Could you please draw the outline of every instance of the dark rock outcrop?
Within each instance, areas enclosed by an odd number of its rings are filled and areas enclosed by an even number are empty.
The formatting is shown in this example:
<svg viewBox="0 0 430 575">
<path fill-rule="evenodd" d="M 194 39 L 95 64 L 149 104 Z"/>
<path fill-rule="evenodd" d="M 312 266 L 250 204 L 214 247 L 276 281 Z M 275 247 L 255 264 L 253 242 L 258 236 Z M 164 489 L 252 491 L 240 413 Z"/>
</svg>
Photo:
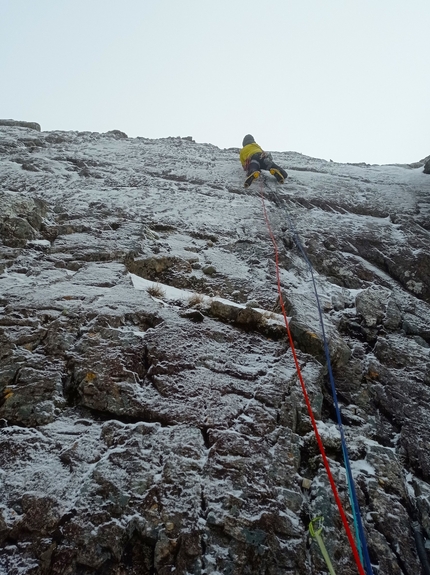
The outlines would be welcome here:
<svg viewBox="0 0 430 575">
<path fill-rule="evenodd" d="M 20 121 L 9 119 L 0 119 L 0 126 L 12 127 L 13 126 L 22 127 L 31 129 L 36 130 L 40 132 L 41 130 L 41 125 L 35 122 Z"/>
</svg>

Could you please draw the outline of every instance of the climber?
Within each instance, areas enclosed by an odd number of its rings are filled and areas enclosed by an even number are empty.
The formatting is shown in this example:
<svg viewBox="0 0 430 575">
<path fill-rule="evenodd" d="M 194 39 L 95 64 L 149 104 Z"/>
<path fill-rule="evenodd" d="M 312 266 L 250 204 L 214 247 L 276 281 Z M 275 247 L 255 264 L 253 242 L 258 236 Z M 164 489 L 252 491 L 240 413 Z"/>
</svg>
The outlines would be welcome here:
<svg viewBox="0 0 430 575">
<path fill-rule="evenodd" d="M 249 187 L 255 178 L 259 178 L 261 169 L 268 170 L 276 178 L 279 183 L 283 184 L 288 175 L 286 171 L 281 168 L 273 162 L 271 154 L 263 151 L 259 145 L 255 143 L 255 141 L 252 135 L 249 134 L 244 137 L 242 144 L 242 148 L 240 152 L 240 160 L 244 169 L 247 173 L 247 177 L 245 181 L 244 187 Z"/>
</svg>

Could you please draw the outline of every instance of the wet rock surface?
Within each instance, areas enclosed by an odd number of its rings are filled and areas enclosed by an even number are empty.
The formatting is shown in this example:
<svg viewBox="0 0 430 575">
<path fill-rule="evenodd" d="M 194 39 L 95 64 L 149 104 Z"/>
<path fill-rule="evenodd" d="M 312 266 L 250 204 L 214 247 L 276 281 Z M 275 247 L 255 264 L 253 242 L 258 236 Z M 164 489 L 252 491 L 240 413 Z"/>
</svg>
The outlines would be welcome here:
<svg viewBox="0 0 430 575">
<path fill-rule="evenodd" d="M 321 459 L 282 322 L 272 247 L 257 185 L 245 191 L 237 151 L 199 144 L 187 138 L 133 139 L 116 129 L 107 133 L 41 132 L 24 125 L 0 126 L 0 394 L 0 572 L 19 575 L 220 574 L 290 574 L 327 572 L 324 562 L 307 529 L 311 518 L 324 515 L 323 537 L 337 573 L 348 575 L 357 571 Z M 341 443 L 327 373 L 322 333 L 309 268 L 295 242 L 299 238 L 312 262 L 362 516 L 374 574 L 419 574 L 423 568 L 414 536 L 418 527 L 424 544 L 430 537 L 430 406 L 430 180 L 418 167 L 343 165 L 290 153 L 274 154 L 291 176 L 282 188 L 268 176 L 264 180 L 265 205 L 278 246 L 282 292 L 306 387 L 342 502 L 351 521 Z"/>
</svg>

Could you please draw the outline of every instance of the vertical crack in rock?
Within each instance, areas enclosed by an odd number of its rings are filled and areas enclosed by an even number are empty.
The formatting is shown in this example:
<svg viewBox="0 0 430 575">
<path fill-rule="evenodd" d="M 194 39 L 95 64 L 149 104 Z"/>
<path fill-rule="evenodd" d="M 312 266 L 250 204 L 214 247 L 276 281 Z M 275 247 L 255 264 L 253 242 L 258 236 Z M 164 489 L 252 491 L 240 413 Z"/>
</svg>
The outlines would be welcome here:
<svg viewBox="0 0 430 575">
<path fill-rule="evenodd" d="M 211 443 L 209 433 L 210 428 L 206 426 L 204 426 L 201 428 L 201 432 L 203 440 L 204 445 L 206 449 L 210 449 L 212 444 Z"/>
</svg>

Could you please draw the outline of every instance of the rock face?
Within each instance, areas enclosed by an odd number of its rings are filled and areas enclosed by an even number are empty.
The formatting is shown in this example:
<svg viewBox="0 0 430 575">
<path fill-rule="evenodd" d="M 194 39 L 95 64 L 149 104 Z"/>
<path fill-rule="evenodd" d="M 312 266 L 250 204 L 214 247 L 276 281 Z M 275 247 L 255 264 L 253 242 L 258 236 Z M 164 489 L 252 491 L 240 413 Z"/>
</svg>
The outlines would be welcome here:
<svg viewBox="0 0 430 575">
<path fill-rule="evenodd" d="M 358 573 L 334 500 L 311 425 L 280 313 L 273 249 L 263 213 L 261 190 L 278 249 L 282 292 L 307 390 L 345 511 L 351 520 L 342 452 L 327 372 L 323 338 L 309 269 L 294 240 L 300 238 L 314 270 L 354 477 L 374 574 L 416 575 L 428 567 L 424 543 L 430 536 L 430 182 L 421 167 L 340 165 L 292 153 L 274 154 L 291 176 L 282 188 L 271 177 L 245 191 L 237 152 L 178 138 L 155 140 L 128 138 L 122 133 L 37 132 L 2 124 L 0 144 L 0 375 L 1 409 L 0 572 L 19 575 L 222 574 L 321 574 L 327 569 L 308 531 L 310 519 L 324 516 L 323 537 L 336 571 L 345 575 Z"/>
<path fill-rule="evenodd" d="M 5 126 L 9 127 L 14 126 L 27 128 L 39 131 L 40 133 L 41 129 L 41 125 L 35 122 L 18 121 L 9 119 L 0 119 L 0 126 Z"/>
</svg>

